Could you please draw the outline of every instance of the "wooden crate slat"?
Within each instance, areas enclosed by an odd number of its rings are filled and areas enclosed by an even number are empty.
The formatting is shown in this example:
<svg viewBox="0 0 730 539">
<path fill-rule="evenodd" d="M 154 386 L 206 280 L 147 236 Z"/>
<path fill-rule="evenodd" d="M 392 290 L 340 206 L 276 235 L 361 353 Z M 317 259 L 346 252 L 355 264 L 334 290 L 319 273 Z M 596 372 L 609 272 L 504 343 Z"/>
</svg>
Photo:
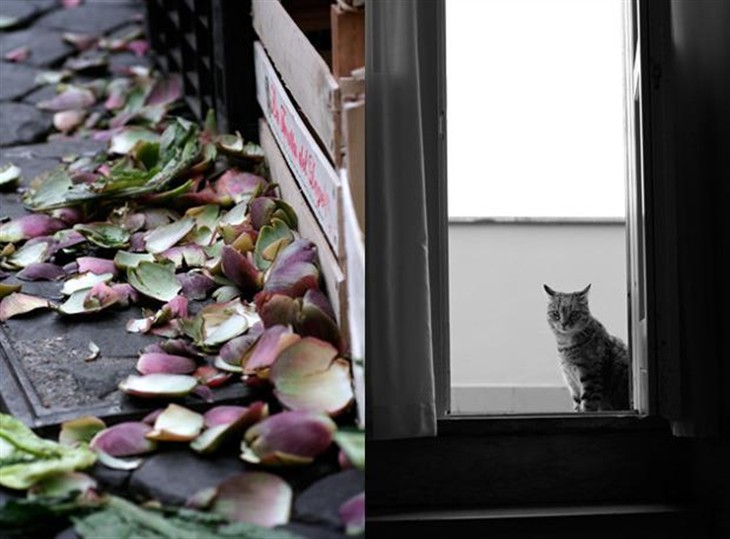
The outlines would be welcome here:
<svg viewBox="0 0 730 539">
<path fill-rule="evenodd" d="M 365 250 L 363 233 L 359 226 L 352 197 L 348 187 L 351 183 L 347 177 L 347 169 L 340 169 L 343 180 L 343 214 L 346 250 L 348 254 L 345 264 L 347 295 L 348 330 L 351 356 L 353 360 L 353 384 L 355 392 L 358 410 L 358 421 L 361 427 L 365 427 L 365 387 L 364 383 L 365 337 L 366 314 L 365 309 L 366 298 L 365 291 Z"/>
<path fill-rule="evenodd" d="M 345 165 L 347 172 L 349 190 L 360 230 L 366 230 L 365 223 L 365 101 L 344 103 L 343 110 L 343 118 L 346 153 Z M 347 199 L 347 195 L 343 194 L 343 199 Z"/>
<path fill-rule="evenodd" d="M 340 92 L 343 101 L 356 101 L 363 100 L 365 95 L 365 81 L 363 76 L 356 77 L 343 77 L 339 78 Z"/>
<path fill-rule="evenodd" d="M 327 158 L 321 150 L 288 96 L 261 43 L 257 41 L 254 45 L 256 76 L 257 98 L 267 120 L 284 156 L 338 259 L 344 260 L 344 242 L 342 233 L 341 186 L 340 179 Z"/>
<path fill-rule="evenodd" d="M 335 165 L 339 167 L 341 163 L 340 96 L 339 86 L 324 60 L 278 1 L 266 0 L 252 0 L 253 24 L 254 28 L 294 99 L 317 134 Z"/>
<path fill-rule="evenodd" d="M 364 10 L 354 11 L 343 10 L 341 6 L 334 4 L 331 7 L 332 51 L 332 73 L 336 79 L 345 76 L 349 76 L 353 70 L 365 66 Z"/>
<path fill-rule="evenodd" d="M 298 228 L 301 236 L 315 243 L 318 249 L 321 270 L 323 275 L 326 290 L 332 304 L 339 325 L 347 342 L 349 343 L 348 316 L 348 299 L 347 286 L 344 275 L 339 262 L 322 232 L 316 219 L 304 197 L 266 120 L 260 120 L 260 143 L 267 158 L 272 179 L 279 184 L 283 199 L 292 205 L 298 216 L 299 220 Z"/>
</svg>

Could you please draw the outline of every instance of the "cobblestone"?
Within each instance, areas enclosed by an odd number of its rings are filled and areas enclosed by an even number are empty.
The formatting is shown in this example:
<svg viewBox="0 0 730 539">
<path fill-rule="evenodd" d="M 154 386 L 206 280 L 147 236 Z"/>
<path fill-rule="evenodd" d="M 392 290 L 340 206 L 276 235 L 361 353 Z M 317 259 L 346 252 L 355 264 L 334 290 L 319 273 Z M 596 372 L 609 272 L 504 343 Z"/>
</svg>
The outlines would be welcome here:
<svg viewBox="0 0 730 539">
<path fill-rule="evenodd" d="M 217 484 L 232 475 L 243 472 L 246 468 L 245 463 L 238 458 L 231 455 L 222 457 L 206 458 L 197 455 L 184 444 L 182 451 L 172 451 L 155 454 L 147 458 L 142 466 L 132 474 L 130 482 L 130 490 L 137 494 L 154 498 L 164 503 L 174 505 L 183 505 L 187 499 L 200 490 Z"/>
<path fill-rule="evenodd" d="M 297 497 L 294 509 L 297 517 L 304 521 L 325 523 L 336 528 L 340 526 L 339 508 L 343 503 L 364 490 L 364 476 L 362 472 L 357 470 L 348 470 L 328 476 L 315 483 Z"/>
<path fill-rule="evenodd" d="M 62 31 L 47 28 L 41 35 L 35 29 L 29 29 L 8 33 L 0 34 L 0 55 L 4 57 L 8 52 L 23 46 L 28 47 L 30 53 L 25 64 L 43 67 L 48 67 L 60 63 L 76 50 L 71 46 L 62 40 Z"/>
<path fill-rule="evenodd" d="M 50 130 L 52 126 L 52 120 L 50 116 L 33 106 L 21 103 L 5 103 L 0 106 L 0 146 L 8 146 L 12 145 L 30 143 L 38 140 Z"/>
<path fill-rule="evenodd" d="M 138 7 L 123 3 L 107 2 L 103 4 L 85 4 L 75 8 L 58 10 L 52 12 L 39 19 L 36 24 L 43 27 L 59 29 L 68 32 L 74 32 L 98 35 L 108 32 L 127 23 L 136 16 L 144 12 Z"/>
<path fill-rule="evenodd" d="M 22 26 L 29 23 L 35 17 L 52 8 L 58 4 L 53 0 L 0 0 L 0 17 L 4 18 L 8 21 L 13 21 L 12 27 Z"/>
<path fill-rule="evenodd" d="M 55 87 L 52 85 L 46 85 L 40 88 L 39 88 L 24 96 L 22 100 L 25 103 L 35 105 L 41 101 L 48 100 L 56 96 L 57 94 Z"/>
<path fill-rule="evenodd" d="M 0 91 L 0 102 L 12 100 L 19 98 L 32 91 L 37 86 L 35 79 L 38 71 L 32 67 L 21 64 L 16 64 L 0 61 Z"/>
</svg>

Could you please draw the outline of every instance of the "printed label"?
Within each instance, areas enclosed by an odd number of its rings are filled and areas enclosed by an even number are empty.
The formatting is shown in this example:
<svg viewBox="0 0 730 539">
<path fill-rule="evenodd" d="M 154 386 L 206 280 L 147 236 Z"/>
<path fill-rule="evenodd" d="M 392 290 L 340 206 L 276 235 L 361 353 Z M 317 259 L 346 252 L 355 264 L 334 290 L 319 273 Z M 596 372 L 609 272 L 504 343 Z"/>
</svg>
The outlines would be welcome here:
<svg viewBox="0 0 730 539">
<path fill-rule="evenodd" d="M 339 254 L 339 243 L 340 181 L 332 166 L 299 116 L 270 62 L 261 44 L 257 42 L 255 46 L 255 55 L 257 98 L 275 138 L 299 185 L 334 251 Z"/>
</svg>

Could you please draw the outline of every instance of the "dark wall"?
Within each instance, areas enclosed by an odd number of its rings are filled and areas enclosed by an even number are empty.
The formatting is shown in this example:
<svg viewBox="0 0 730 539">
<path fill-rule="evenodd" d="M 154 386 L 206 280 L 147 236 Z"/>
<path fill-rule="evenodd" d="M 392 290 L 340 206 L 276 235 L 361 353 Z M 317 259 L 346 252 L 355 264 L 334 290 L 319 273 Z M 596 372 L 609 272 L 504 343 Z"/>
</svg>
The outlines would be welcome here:
<svg viewBox="0 0 730 539">
<path fill-rule="evenodd" d="M 666 154 L 678 186 L 678 216 L 680 272 L 679 294 L 683 308 L 682 317 L 684 376 L 690 382 L 685 388 L 690 420 L 719 431 L 719 435 L 696 438 L 691 441 L 691 473 L 694 496 L 715 511 L 717 533 L 730 533 L 730 281 L 730 128 L 730 2 L 723 0 L 673 0 L 671 4 L 671 40 L 660 82 L 670 90 L 667 105 L 671 121 L 671 129 L 666 140 Z"/>
</svg>

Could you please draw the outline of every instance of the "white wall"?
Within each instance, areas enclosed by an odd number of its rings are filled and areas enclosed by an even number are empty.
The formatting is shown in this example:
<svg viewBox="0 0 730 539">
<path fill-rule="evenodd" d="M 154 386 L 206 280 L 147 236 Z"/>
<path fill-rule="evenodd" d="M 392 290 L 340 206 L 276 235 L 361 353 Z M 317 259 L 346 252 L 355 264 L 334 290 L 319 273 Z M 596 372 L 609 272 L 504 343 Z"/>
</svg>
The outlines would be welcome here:
<svg viewBox="0 0 730 539">
<path fill-rule="evenodd" d="M 611 332 L 626 341 L 627 333 L 625 227 L 619 222 L 585 223 L 519 223 L 485 222 L 481 223 L 452 223 L 449 227 L 449 259 L 451 348 L 452 412 L 509 411 L 516 412 L 570 410 L 570 401 L 559 370 L 554 339 L 546 320 L 546 295 L 541 284 L 546 283 L 556 290 L 574 292 L 592 283 L 589 301 L 592 312 Z M 492 393 L 482 390 L 488 386 L 498 386 Z"/>
</svg>

